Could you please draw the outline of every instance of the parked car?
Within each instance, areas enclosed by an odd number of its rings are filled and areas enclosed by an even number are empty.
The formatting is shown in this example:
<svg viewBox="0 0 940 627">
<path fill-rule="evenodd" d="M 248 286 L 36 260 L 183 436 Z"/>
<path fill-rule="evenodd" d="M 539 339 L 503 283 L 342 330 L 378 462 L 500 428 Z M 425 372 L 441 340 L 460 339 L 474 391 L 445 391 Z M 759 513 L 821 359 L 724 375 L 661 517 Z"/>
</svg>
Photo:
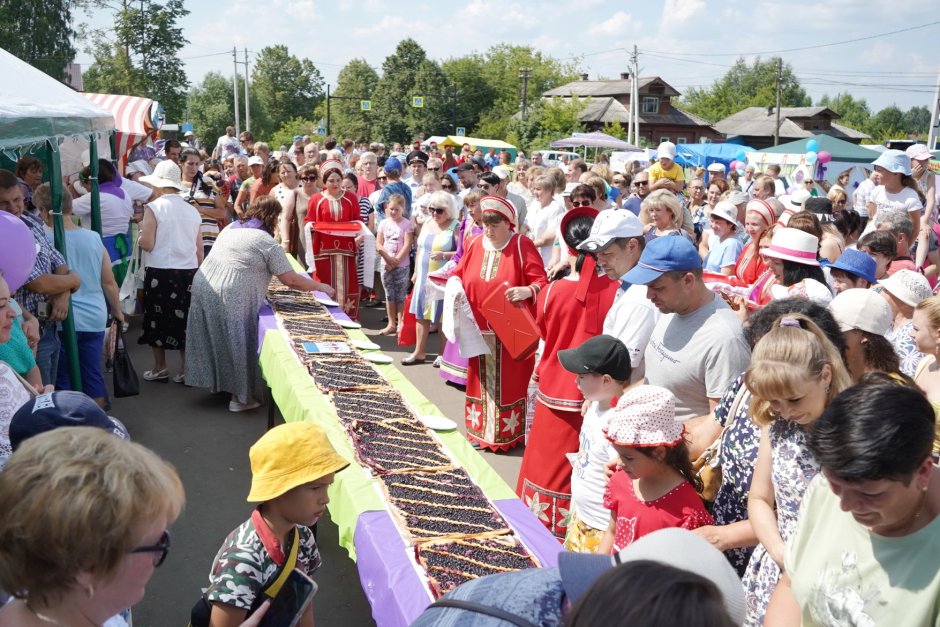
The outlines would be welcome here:
<svg viewBox="0 0 940 627">
<path fill-rule="evenodd" d="M 567 161 L 583 158 L 578 153 L 551 149 L 546 149 L 544 150 L 539 150 L 543 158 L 543 163 L 549 166 L 555 166 L 562 163 L 562 156 L 567 157 Z"/>
</svg>

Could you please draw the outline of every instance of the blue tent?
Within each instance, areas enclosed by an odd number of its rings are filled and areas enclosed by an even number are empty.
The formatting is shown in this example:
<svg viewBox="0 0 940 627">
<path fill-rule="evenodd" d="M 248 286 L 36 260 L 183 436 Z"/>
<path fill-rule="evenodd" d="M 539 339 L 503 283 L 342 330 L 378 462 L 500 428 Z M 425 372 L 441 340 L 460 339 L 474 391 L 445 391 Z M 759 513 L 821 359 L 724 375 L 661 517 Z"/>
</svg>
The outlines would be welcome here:
<svg viewBox="0 0 940 627">
<path fill-rule="evenodd" d="M 715 162 L 720 162 L 728 168 L 733 160 L 746 161 L 745 153 L 755 151 L 751 147 L 738 144 L 724 143 L 700 143 L 698 144 L 677 144 L 677 156 L 675 160 L 680 166 L 689 167 L 707 166 Z"/>
</svg>

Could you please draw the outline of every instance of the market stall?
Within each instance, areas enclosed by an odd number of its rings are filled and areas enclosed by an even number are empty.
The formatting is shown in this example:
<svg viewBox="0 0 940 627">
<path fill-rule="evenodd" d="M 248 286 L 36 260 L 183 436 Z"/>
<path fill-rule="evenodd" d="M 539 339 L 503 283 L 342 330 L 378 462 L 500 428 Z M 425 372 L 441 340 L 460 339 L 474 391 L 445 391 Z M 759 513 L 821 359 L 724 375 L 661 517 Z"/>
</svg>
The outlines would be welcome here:
<svg viewBox="0 0 940 627">
<path fill-rule="evenodd" d="M 457 541 L 468 554 L 477 551 L 482 557 L 470 561 L 464 578 L 537 565 L 553 566 L 562 547 L 456 429 L 428 431 L 419 423 L 444 417 L 392 364 L 369 364 L 377 374 L 355 389 L 337 390 L 345 385 L 331 379 L 334 390 L 323 390 L 324 381 L 338 373 L 353 373 L 363 368 L 357 359 L 370 356 L 358 348 L 350 357 L 309 356 L 299 349 L 298 332 L 359 346 L 368 346 L 369 340 L 361 330 L 347 328 L 340 337 L 331 321 L 355 327 L 337 307 L 327 307 L 331 320 L 310 314 L 311 309 L 276 295 L 271 296 L 278 314 L 264 308 L 259 319 L 260 364 L 273 398 L 286 421 L 311 420 L 324 428 L 338 452 L 355 463 L 337 476 L 330 492 L 330 515 L 339 528 L 339 542 L 357 562 L 361 583 L 378 625 L 409 625 L 437 595 L 461 580 L 453 571 L 433 569 L 434 556 L 450 550 L 461 524 L 461 510 L 474 510 L 496 526 L 490 532 L 465 534 Z M 455 517 L 453 529 L 435 516 L 433 529 L 417 529 L 408 506 L 415 499 L 398 500 L 400 491 L 415 481 L 427 482 L 423 493 L 440 494 L 460 488 L 446 497 Z M 395 445 L 369 449 L 369 434 L 392 428 L 397 437 L 413 437 L 414 455 L 407 455 L 406 469 L 392 453 Z M 486 558 L 488 545 L 504 546 L 499 555 L 515 551 L 517 560 L 506 567 Z M 421 467 L 414 454 L 433 460 L 434 467 Z M 339 370 L 319 370 L 333 362 L 346 364 Z M 455 500 L 467 501 L 462 508 Z M 492 516 L 484 510 L 492 506 Z"/>
<path fill-rule="evenodd" d="M 768 148 L 760 151 L 747 153 L 747 164 L 753 164 L 762 172 L 768 164 L 778 164 L 781 168 L 781 176 L 787 179 L 790 185 L 797 184 L 806 178 L 834 183 L 841 172 L 850 170 L 850 180 L 846 189 L 851 191 L 868 176 L 867 166 L 879 157 L 879 153 L 830 136 L 821 134 L 809 139 L 803 139 Z"/>
<path fill-rule="evenodd" d="M 438 143 L 440 149 L 449 146 L 459 148 L 465 144 L 469 144 L 472 150 L 480 149 L 486 152 L 489 148 L 493 148 L 497 151 L 508 151 L 514 160 L 518 150 L 516 146 L 500 140 L 451 135 L 451 136 L 442 137 Z"/>
<path fill-rule="evenodd" d="M 146 98 L 122 95 L 91 93 L 82 93 L 86 98 L 113 113 L 116 125 L 116 159 L 119 170 L 123 175 L 129 156 L 134 148 L 152 139 L 156 139 L 165 120 L 165 116 L 162 106 L 156 101 Z"/>
</svg>

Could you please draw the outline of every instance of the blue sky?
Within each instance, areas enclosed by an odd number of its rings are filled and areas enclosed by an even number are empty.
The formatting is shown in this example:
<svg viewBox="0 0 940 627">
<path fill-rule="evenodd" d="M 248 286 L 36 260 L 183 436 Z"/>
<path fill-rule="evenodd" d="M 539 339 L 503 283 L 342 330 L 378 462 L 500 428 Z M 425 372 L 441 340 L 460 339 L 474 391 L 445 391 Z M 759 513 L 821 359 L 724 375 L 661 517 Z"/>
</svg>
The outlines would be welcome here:
<svg viewBox="0 0 940 627">
<path fill-rule="evenodd" d="M 266 45 L 285 44 L 292 54 L 314 60 L 327 82 L 335 85 L 337 73 L 350 58 L 361 57 L 377 68 L 400 40 L 411 36 L 437 61 L 486 49 L 499 42 L 532 46 L 559 59 L 582 58 L 581 67 L 591 78 L 617 76 L 628 69 L 628 52 L 635 44 L 640 50 L 639 64 L 641 76 L 659 75 L 682 93 L 691 87 L 706 86 L 725 73 L 739 53 L 751 60 L 756 52 L 781 52 L 815 102 L 821 95 L 848 91 L 867 100 L 873 111 L 895 103 L 903 109 L 918 105 L 931 106 L 940 62 L 940 24 L 846 44 L 805 50 L 794 49 L 845 41 L 923 25 L 940 18 L 914 3 L 856 0 L 731 2 L 708 0 L 620 1 L 468 0 L 460 3 L 418 0 L 399 3 L 401 10 L 393 11 L 389 2 L 374 0 L 269 0 L 265 2 L 233 0 L 223 4 L 188 0 L 189 15 L 180 22 L 190 43 L 181 50 L 190 80 L 197 83 L 208 71 L 233 72 L 231 47 L 248 48 L 250 58 Z M 110 17 L 101 11 L 90 19 L 96 25 L 108 23 Z M 82 52 L 77 59 L 87 66 L 91 58 Z"/>
</svg>

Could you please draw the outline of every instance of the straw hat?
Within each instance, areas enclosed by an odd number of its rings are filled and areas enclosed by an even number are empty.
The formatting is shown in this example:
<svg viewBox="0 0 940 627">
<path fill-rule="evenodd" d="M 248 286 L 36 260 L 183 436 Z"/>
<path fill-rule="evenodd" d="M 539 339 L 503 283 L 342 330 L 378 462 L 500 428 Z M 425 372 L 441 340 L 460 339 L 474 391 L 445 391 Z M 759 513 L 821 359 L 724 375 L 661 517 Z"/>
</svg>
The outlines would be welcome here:
<svg viewBox="0 0 940 627">
<path fill-rule="evenodd" d="M 903 269 L 878 282 L 882 287 L 892 295 L 906 304 L 915 307 L 924 300 L 932 296 L 932 291 L 929 283 L 925 277 L 919 273 L 911 270 Z"/>
<path fill-rule="evenodd" d="M 161 188 L 171 187 L 181 191 L 185 189 L 181 181 L 181 169 L 176 163 L 170 160 L 165 160 L 158 163 L 154 168 L 152 175 L 144 176 L 139 180 L 154 187 Z"/>
</svg>

